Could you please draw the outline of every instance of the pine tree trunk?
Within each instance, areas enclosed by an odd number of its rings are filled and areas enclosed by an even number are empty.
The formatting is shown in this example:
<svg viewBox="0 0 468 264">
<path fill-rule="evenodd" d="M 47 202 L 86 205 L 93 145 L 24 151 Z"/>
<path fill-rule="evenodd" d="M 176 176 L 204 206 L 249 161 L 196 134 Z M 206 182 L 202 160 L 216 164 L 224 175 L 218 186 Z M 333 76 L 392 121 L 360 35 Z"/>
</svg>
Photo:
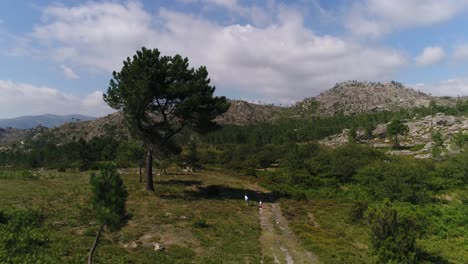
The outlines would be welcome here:
<svg viewBox="0 0 468 264">
<path fill-rule="evenodd" d="M 142 158 L 140 158 L 139 163 L 139 182 L 142 182 Z"/>
<path fill-rule="evenodd" d="M 152 146 L 148 146 L 146 164 L 146 169 L 147 179 L 146 186 L 146 190 L 150 191 L 154 191 L 153 180 L 152 168 L 153 158 L 153 151 Z"/>
<path fill-rule="evenodd" d="M 88 258 L 88 264 L 92 264 L 93 262 L 93 256 L 94 252 L 97 247 L 98 242 L 104 227 L 104 223 L 100 228 L 97 234 L 93 245 L 90 251 Z"/>
</svg>

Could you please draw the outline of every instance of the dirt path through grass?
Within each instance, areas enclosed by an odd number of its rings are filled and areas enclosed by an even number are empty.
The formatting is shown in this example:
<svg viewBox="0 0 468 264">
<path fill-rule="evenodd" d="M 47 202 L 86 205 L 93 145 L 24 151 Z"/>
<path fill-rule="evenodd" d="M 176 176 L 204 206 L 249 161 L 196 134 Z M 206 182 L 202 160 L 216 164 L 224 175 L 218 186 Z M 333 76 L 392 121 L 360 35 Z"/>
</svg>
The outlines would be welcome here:
<svg viewBox="0 0 468 264">
<path fill-rule="evenodd" d="M 280 205 L 274 198 L 271 192 L 245 179 L 234 176 L 229 178 L 224 174 L 210 173 L 214 178 L 208 182 L 213 183 L 220 181 L 225 185 L 238 188 L 239 187 L 244 188 L 255 205 L 259 200 L 263 200 L 263 209 L 258 212 L 262 232 L 260 238 L 260 242 L 262 247 L 263 255 L 267 257 L 264 262 L 265 264 L 269 263 L 304 264 L 310 264 L 319 263 L 317 256 L 310 252 L 306 251 L 289 227 L 288 222 L 282 213 Z M 239 199 L 243 199 L 243 195 L 239 193 Z"/>
<path fill-rule="evenodd" d="M 260 240 L 265 255 L 270 256 L 273 258 L 274 263 L 298 264 L 309 263 L 319 263 L 318 258 L 313 254 L 304 249 L 288 226 L 288 223 L 282 214 L 280 206 L 278 203 L 272 202 L 274 203 L 264 203 L 264 207 L 259 213 L 259 217 L 262 230 L 262 234 Z"/>
</svg>

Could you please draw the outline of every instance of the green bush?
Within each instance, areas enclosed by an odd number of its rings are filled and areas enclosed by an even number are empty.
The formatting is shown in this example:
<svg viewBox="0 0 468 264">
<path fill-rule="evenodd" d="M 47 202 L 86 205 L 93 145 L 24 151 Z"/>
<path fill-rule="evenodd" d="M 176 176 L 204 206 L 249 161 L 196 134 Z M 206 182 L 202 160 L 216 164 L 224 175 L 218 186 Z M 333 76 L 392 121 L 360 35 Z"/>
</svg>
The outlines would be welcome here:
<svg viewBox="0 0 468 264">
<path fill-rule="evenodd" d="M 198 228 L 208 228 L 210 226 L 207 222 L 206 219 L 202 218 L 199 218 L 195 220 L 193 224 L 193 227 Z"/>
<path fill-rule="evenodd" d="M 371 235 L 370 239 L 371 243 L 370 253 L 372 258 L 375 263 L 417 263 L 417 256 L 416 241 L 422 234 L 425 221 L 421 214 L 417 211 L 415 206 L 404 203 L 392 202 L 387 199 L 382 202 L 373 204 L 369 207 L 366 213 L 366 220 L 368 221 L 371 231 Z"/>
<path fill-rule="evenodd" d="M 402 201 L 414 203 L 421 203 L 430 199 L 430 186 L 428 182 L 430 174 L 428 169 L 421 163 L 398 158 L 391 161 L 380 161 L 363 168 L 357 174 L 355 178 L 362 188 L 368 192 L 370 197 L 381 200 L 387 198 L 393 201 Z"/>
<path fill-rule="evenodd" d="M 350 210 L 349 215 L 351 222 L 357 223 L 362 221 L 365 220 L 365 214 L 368 208 L 369 204 L 366 202 L 362 201 L 358 201 L 353 204 Z"/>
<path fill-rule="evenodd" d="M 0 263 L 58 263 L 54 256 L 55 254 L 49 250 L 50 239 L 48 235 L 48 232 L 41 227 L 42 217 L 37 211 L 15 210 L 8 212 L 0 212 Z"/>
</svg>

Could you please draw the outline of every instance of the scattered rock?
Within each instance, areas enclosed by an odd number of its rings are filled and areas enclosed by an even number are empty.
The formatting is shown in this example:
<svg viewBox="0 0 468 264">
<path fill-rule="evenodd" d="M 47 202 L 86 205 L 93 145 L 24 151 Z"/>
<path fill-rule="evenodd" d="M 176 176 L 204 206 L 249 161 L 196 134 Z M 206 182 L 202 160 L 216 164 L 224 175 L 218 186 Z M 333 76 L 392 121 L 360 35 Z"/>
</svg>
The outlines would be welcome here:
<svg viewBox="0 0 468 264">
<path fill-rule="evenodd" d="M 372 136 L 376 138 L 384 138 L 386 137 L 387 129 L 387 124 L 378 124 L 374 130 L 372 132 Z"/>
<path fill-rule="evenodd" d="M 162 244 L 155 242 L 154 242 L 150 244 L 154 247 L 154 251 L 159 251 L 164 250 L 164 246 L 163 248 Z"/>
<path fill-rule="evenodd" d="M 407 150 L 390 151 L 389 154 L 400 155 L 412 155 L 417 158 L 430 158 L 432 150 L 434 147 L 432 136 L 433 132 L 438 131 L 443 135 L 443 143 L 441 147 L 442 155 L 459 151 L 452 146 L 451 140 L 453 136 L 459 132 L 468 130 L 468 117 L 458 117 L 446 115 L 441 113 L 431 116 L 427 116 L 423 118 L 407 120 L 405 124 L 409 126 L 409 131 L 407 135 L 399 137 L 400 145 Z M 373 138 L 368 140 L 362 140 L 361 142 L 366 143 L 374 147 L 383 148 L 392 147 L 392 140 L 386 137 L 386 124 L 379 124 L 372 132 Z M 348 140 L 346 133 L 350 130 L 344 129 L 342 133 L 330 136 L 318 142 L 324 145 L 332 146 L 345 144 Z"/>
<path fill-rule="evenodd" d="M 123 248 L 128 249 L 134 249 L 138 247 L 139 243 L 137 241 L 133 241 L 128 243 L 127 243 L 122 246 Z"/>
</svg>

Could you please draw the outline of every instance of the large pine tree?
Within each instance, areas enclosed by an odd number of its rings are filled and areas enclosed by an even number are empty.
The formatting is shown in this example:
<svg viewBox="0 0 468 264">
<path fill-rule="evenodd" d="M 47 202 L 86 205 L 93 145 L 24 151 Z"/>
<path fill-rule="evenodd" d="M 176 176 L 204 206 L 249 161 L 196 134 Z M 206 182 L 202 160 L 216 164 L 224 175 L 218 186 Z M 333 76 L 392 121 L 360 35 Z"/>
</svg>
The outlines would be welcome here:
<svg viewBox="0 0 468 264">
<path fill-rule="evenodd" d="M 213 119 L 228 110 L 229 104 L 225 97 L 217 97 L 213 96 L 216 87 L 210 85 L 210 81 L 206 67 L 202 66 L 197 69 L 189 68 L 189 60 L 178 55 L 172 56 L 162 56 L 157 49 L 148 49 L 144 47 L 131 58 L 124 60 L 124 65 L 120 72 L 114 72 L 107 92 L 104 96 L 104 100 L 114 109 L 123 111 L 127 123 L 133 135 L 143 140 L 147 147 L 147 160 L 146 164 L 147 180 L 146 190 L 154 191 L 152 171 L 153 152 L 161 154 L 167 153 L 177 148 L 174 142 L 173 137 L 185 128 L 189 127 L 195 131 L 203 133 L 213 129 L 217 126 Z"/>
</svg>

